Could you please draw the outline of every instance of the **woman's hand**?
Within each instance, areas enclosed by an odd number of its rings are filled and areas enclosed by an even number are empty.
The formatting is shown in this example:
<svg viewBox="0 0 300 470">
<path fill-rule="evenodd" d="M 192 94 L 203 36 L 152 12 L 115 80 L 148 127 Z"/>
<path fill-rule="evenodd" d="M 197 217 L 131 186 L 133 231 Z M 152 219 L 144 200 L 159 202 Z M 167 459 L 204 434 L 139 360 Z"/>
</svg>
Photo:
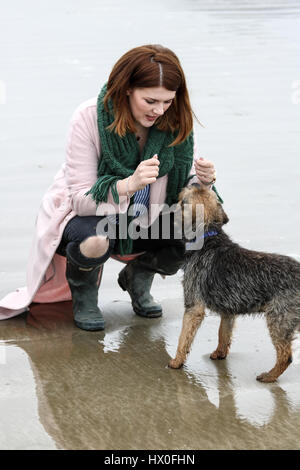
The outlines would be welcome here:
<svg viewBox="0 0 300 470">
<path fill-rule="evenodd" d="M 144 188 L 149 184 L 151 184 L 156 181 L 159 173 L 159 165 L 160 163 L 156 154 L 151 159 L 145 160 L 140 163 L 133 174 L 129 177 L 128 184 L 128 189 L 129 193 L 133 193 Z"/>
<path fill-rule="evenodd" d="M 209 183 L 215 180 L 216 176 L 216 172 L 213 163 L 208 160 L 206 160 L 203 158 L 199 158 L 199 159 L 195 161 L 195 167 L 196 175 L 199 181 L 204 185 L 209 185 Z"/>
</svg>

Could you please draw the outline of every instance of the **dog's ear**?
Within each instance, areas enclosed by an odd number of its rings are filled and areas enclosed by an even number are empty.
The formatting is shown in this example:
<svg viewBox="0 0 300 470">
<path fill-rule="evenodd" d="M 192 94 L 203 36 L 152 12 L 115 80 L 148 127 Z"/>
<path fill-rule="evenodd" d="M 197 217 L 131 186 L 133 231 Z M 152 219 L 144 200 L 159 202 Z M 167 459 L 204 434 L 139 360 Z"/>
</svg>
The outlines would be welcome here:
<svg viewBox="0 0 300 470">
<path fill-rule="evenodd" d="M 181 190 L 181 191 L 178 198 L 180 206 L 181 205 L 183 205 L 191 203 L 189 201 L 191 193 L 191 187 L 186 187 Z"/>
</svg>

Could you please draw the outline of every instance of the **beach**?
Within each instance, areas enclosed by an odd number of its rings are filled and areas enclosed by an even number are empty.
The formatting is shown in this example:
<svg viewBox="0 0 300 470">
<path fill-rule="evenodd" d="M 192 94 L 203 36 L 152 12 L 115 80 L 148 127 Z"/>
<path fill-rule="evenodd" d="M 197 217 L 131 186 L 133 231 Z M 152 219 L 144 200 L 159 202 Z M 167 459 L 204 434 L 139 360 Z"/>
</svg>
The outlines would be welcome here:
<svg viewBox="0 0 300 470">
<path fill-rule="evenodd" d="M 43 196 L 64 161 L 66 139 L 70 118 L 79 104 L 98 94 L 116 60 L 130 48 L 144 44 L 164 44 L 177 54 L 185 71 L 193 110 L 202 125 L 194 121 L 199 155 L 214 162 L 217 173 L 216 186 L 224 201 L 224 208 L 231 221 L 223 228 L 235 241 L 247 248 L 291 256 L 299 261 L 300 141 L 300 4 L 295 0 L 255 1 L 229 0 L 155 0 L 151 2 L 111 0 L 73 0 L 47 2 L 12 0 L 3 7 L 0 22 L 0 106 L 0 198 L 1 202 L 0 297 L 26 284 L 26 269 L 36 216 Z M 116 280 L 123 264 L 110 258 L 105 265 L 98 299 L 107 325 L 105 331 L 89 332 L 77 329 L 73 322 L 71 302 L 33 305 L 27 313 L 0 322 L 0 449 L 98 449 L 105 450 L 172 449 L 300 449 L 300 335 L 294 340 L 294 361 L 275 384 L 263 384 L 256 381 L 256 376 L 274 366 L 275 354 L 264 319 L 259 316 L 238 318 L 230 353 L 226 361 L 211 361 L 209 356 L 217 344 L 220 318 L 209 311 L 196 337 L 190 354 L 182 370 L 171 370 L 166 366 L 176 350 L 184 310 L 181 271 L 165 279 L 155 275 L 152 293 L 163 304 L 163 317 L 156 319 L 145 319 L 134 315 L 128 294 L 120 289 Z"/>
</svg>

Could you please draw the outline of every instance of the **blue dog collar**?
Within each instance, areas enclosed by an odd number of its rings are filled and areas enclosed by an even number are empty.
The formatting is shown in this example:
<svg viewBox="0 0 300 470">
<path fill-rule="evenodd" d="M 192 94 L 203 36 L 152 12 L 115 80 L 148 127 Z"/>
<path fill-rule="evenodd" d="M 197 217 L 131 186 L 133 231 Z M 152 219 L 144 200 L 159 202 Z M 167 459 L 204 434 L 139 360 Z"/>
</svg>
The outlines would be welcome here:
<svg viewBox="0 0 300 470">
<path fill-rule="evenodd" d="M 196 237 L 194 240 L 185 244 L 186 250 L 191 250 L 195 249 L 193 248 L 195 245 L 196 249 L 195 247 L 196 250 L 198 248 L 197 246 L 199 242 L 199 240 L 204 239 L 208 237 L 218 235 L 219 232 L 218 232 L 214 230 L 213 231 L 203 232 L 205 233 L 200 236 Z M 201 248 L 203 246 L 202 244 Z"/>
<path fill-rule="evenodd" d="M 209 236 L 213 236 L 218 234 L 218 232 L 216 231 L 207 231 L 209 232 L 205 232 L 202 236 L 201 238 L 205 238 Z"/>
</svg>

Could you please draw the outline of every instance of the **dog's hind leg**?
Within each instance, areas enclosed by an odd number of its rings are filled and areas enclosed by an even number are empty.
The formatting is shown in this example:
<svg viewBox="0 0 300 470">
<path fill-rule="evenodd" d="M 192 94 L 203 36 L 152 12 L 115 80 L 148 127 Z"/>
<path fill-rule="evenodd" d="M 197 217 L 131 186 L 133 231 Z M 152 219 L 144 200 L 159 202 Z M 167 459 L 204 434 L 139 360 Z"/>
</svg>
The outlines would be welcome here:
<svg viewBox="0 0 300 470">
<path fill-rule="evenodd" d="M 182 328 L 179 339 L 176 355 L 175 359 L 172 359 L 169 363 L 169 367 L 174 368 L 180 368 L 185 361 L 187 356 L 190 351 L 191 346 L 196 333 L 201 324 L 205 314 L 205 310 L 203 304 L 199 303 L 190 308 L 186 309 L 183 319 Z"/>
<path fill-rule="evenodd" d="M 233 329 L 235 321 L 235 315 L 231 315 L 221 315 L 221 321 L 219 329 L 218 338 L 219 339 L 217 349 L 209 357 L 214 360 L 219 359 L 225 359 L 229 351 L 231 343 Z"/>
<path fill-rule="evenodd" d="M 272 318 L 272 316 L 267 316 L 267 323 L 271 338 L 276 351 L 277 358 L 275 366 L 268 372 L 262 374 L 256 377 L 258 381 L 269 383 L 273 382 L 285 371 L 292 361 L 292 351 L 291 346 L 293 334 L 293 329 L 286 330 L 283 324 L 278 325 L 278 319 L 277 321 Z"/>
</svg>

